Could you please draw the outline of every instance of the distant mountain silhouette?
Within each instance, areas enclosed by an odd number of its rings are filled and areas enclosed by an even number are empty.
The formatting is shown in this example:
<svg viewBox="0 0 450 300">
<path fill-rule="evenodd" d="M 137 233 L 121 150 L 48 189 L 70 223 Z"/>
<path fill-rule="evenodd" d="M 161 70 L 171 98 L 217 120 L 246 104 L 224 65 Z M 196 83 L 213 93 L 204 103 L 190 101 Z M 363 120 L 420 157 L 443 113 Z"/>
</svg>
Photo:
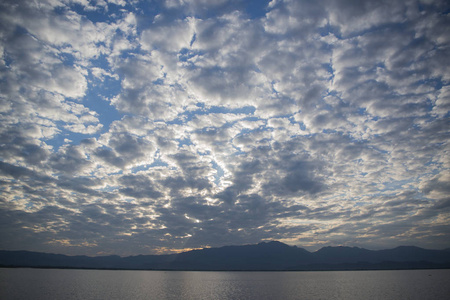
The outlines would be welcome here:
<svg viewBox="0 0 450 300">
<path fill-rule="evenodd" d="M 411 246 L 403 246 L 392 249 L 374 251 L 355 247 L 325 247 L 315 252 L 310 252 L 302 248 L 288 245 L 275 241 L 252 245 L 234 246 L 226 246 L 218 248 L 209 248 L 168 255 L 143 255 L 123 257 L 115 256 L 101 256 L 97 257 L 81 256 L 73 256 L 25 251 L 0 251 L 0 267 L 28 267 L 61 268 L 119 269 L 156 270 L 294 270 L 345 270 L 376 269 L 413 269 L 436 268 L 450 268 L 450 250 L 429 250 Z"/>
</svg>

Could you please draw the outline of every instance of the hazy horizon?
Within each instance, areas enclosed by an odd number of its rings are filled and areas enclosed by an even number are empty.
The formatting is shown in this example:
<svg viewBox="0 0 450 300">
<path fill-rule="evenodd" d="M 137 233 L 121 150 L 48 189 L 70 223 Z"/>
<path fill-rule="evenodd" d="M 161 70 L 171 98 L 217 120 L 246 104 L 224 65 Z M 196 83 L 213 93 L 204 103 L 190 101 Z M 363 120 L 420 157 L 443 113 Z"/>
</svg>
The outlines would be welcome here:
<svg viewBox="0 0 450 300">
<path fill-rule="evenodd" d="M 250 244 L 273 240 L 314 251 L 326 246 L 354 246 L 374 250 L 409 245 L 430 249 L 450 249 L 450 113 L 450 2 L 442 0 L 378 1 L 334 0 L 330 1 L 282 0 L 91 0 L 3 0 L 0 9 L 0 249 L 80 255 L 114 255 L 162 254 L 198 248 Z"/>
</svg>

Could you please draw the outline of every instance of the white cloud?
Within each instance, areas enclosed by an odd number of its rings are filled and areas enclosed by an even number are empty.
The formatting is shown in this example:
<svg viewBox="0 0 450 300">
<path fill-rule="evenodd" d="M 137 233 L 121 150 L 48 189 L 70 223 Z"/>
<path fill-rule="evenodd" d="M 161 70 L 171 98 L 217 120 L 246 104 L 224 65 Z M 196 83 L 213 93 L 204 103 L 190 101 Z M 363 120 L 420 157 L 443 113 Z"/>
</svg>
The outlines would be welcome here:
<svg viewBox="0 0 450 300">
<path fill-rule="evenodd" d="M 371 1 L 335 0 L 337 1 L 326 2 L 326 8 L 329 13 L 329 20 L 331 25 L 339 27 L 343 35 L 347 36 L 367 30 L 373 27 L 379 26 L 391 23 L 401 23 L 405 21 L 405 14 L 410 13 L 414 9 L 415 1 Z"/>
<path fill-rule="evenodd" d="M 193 27 L 195 23 L 195 19 L 186 19 L 182 21 L 177 21 L 174 23 L 158 25 L 160 19 L 164 18 L 161 16 L 157 16 L 155 24 L 152 28 L 147 30 L 142 33 L 142 44 L 143 48 L 150 51 L 155 50 L 173 52 L 177 52 L 184 48 L 189 48 L 194 32 Z"/>
<path fill-rule="evenodd" d="M 448 157 L 448 122 L 449 98 L 447 17 L 444 2 L 418 2 L 298 1 L 270 1 L 266 15 L 250 20 L 242 2 L 203 1 L 165 1 L 154 11 L 145 6 L 133 6 L 121 1 L 71 1 L 0 3 L 1 40 L 0 125 L 0 173 L 5 197 L 0 203 L 0 214 L 6 225 L 21 220 L 23 227 L 7 229 L 13 246 L 27 248 L 27 242 L 10 236 L 32 236 L 30 242 L 41 250 L 69 252 L 68 247 L 78 254 L 93 254 L 97 251 L 134 254 L 152 251 L 146 244 L 159 248 L 260 242 L 264 239 L 279 239 L 313 246 L 351 241 L 360 246 L 421 241 L 421 246 L 448 245 L 448 237 L 438 228 L 448 220 L 447 178 L 450 161 Z M 83 6 L 81 10 L 73 11 L 75 2 Z"/>
</svg>

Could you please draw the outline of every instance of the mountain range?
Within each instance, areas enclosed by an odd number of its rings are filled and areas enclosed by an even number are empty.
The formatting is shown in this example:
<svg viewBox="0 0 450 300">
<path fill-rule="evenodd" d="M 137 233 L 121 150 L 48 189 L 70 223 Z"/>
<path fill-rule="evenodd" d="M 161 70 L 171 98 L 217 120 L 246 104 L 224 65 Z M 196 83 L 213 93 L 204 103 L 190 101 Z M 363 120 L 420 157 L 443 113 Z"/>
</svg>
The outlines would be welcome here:
<svg viewBox="0 0 450 300">
<path fill-rule="evenodd" d="M 314 252 L 310 252 L 302 248 L 287 245 L 277 241 L 271 241 L 252 245 L 232 246 L 226 246 L 218 248 L 207 248 L 200 250 L 194 250 L 177 254 L 161 255 L 143 255 L 123 257 L 113 255 L 92 257 L 86 256 L 75 256 L 25 251 L 14 251 L 0 250 L 0 267 L 25 267 L 58 268 L 116 269 L 145 270 L 235 270 L 246 271 L 281 270 L 287 271 L 302 270 L 363 270 L 386 269 L 411 269 L 450 268 L 450 249 L 440 250 L 432 250 L 411 246 L 401 246 L 393 249 L 379 250 L 370 250 L 354 247 L 326 247 Z"/>
</svg>

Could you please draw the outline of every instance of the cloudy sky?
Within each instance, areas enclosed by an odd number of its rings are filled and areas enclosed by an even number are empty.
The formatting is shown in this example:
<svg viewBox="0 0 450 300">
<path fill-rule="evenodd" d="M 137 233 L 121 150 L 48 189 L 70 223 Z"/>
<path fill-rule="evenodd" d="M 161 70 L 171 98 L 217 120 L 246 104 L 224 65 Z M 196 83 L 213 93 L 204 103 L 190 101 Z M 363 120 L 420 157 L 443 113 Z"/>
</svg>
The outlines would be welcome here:
<svg viewBox="0 0 450 300">
<path fill-rule="evenodd" d="M 450 114 L 450 5 L 444 0 L 369 1 L 349 0 L 316 1 L 288 0 L 146 0 L 2 0 L 0 6 L 0 248 L 90 255 L 113 254 L 126 255 L 176 252 L 185 249 L 256 243 L 275 239 L 311 250 L 330 245 L 358 246 L 373 249 L 410 245 L 439 249 L 450 247 Z"/>
</svg>

